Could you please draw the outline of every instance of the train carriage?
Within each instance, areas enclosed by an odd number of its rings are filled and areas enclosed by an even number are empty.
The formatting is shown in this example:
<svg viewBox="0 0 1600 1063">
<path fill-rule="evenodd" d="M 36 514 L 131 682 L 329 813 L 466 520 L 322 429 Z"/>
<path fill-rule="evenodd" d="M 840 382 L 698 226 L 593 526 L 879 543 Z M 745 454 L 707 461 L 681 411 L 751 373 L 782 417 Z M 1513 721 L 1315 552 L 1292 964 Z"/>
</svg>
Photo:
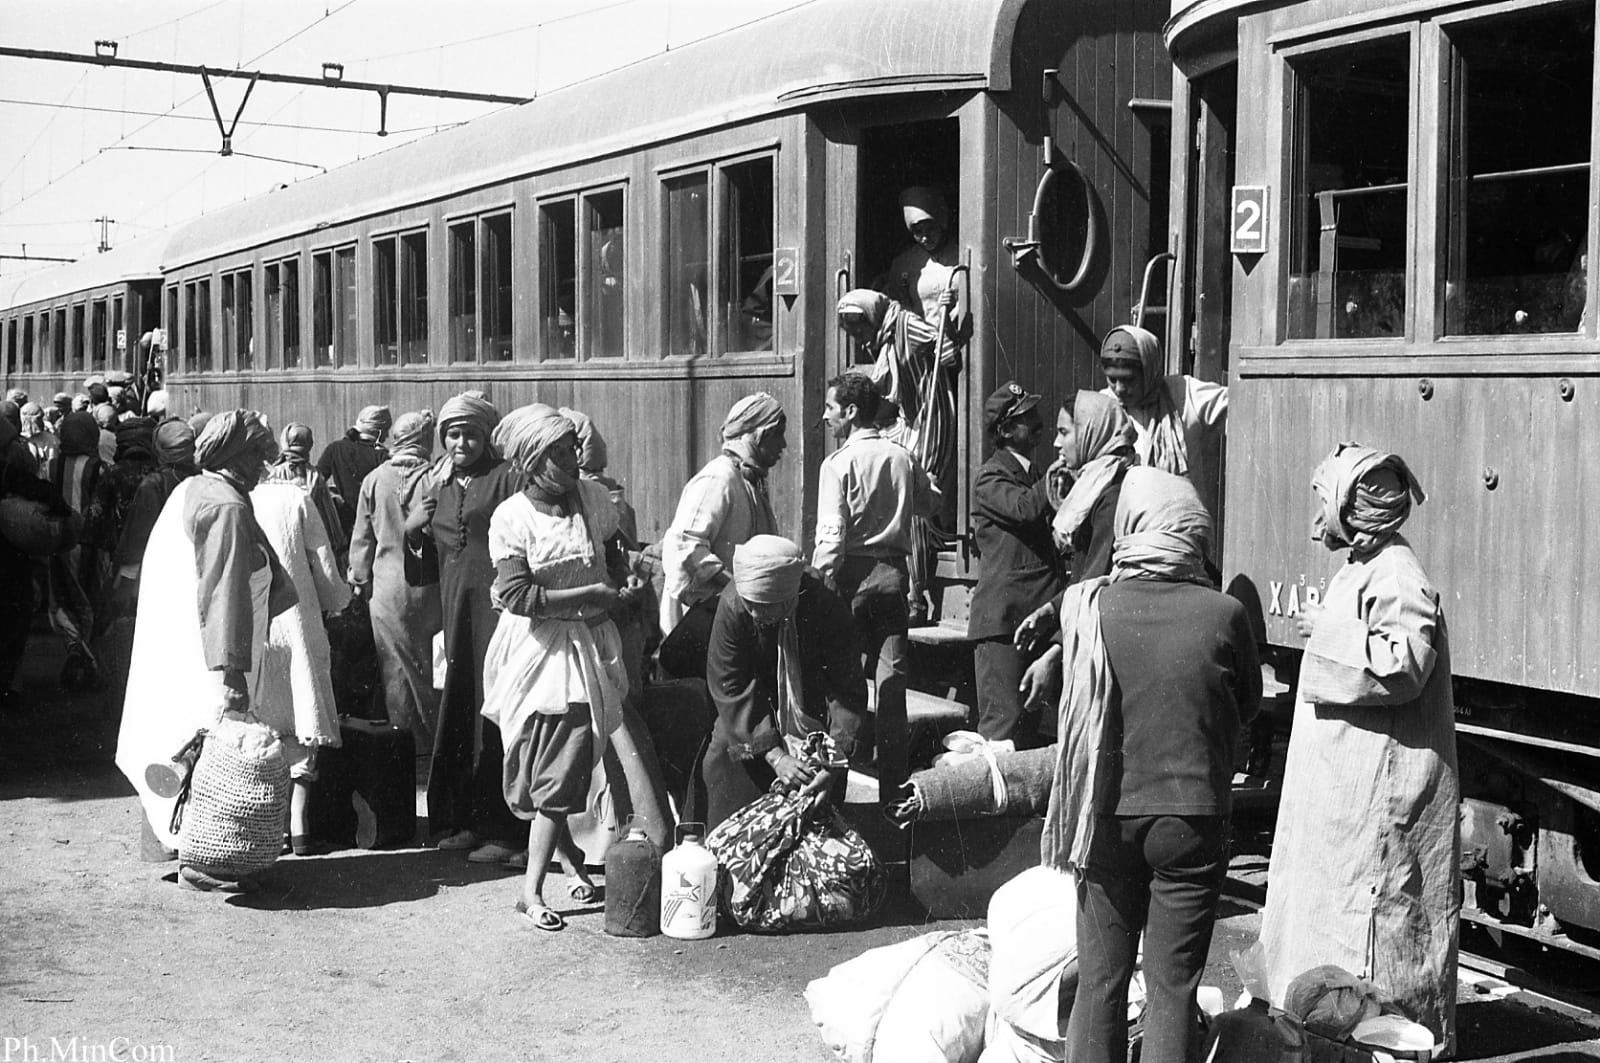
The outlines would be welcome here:
<svg viewBox="0 0 1600 1063">
<path fill-rule="evenodd" d="M 1169 65 L 1159 35 L 1167 7 L 1158 0 L 905 0 L 879 5 L 819 0 L 201 217 L 172 231 L 160 262 L 167 379 L 176 411 L 244 404 L 311 423 L 322 442 L 341 432 L 364 403 L 433 407 L 461 388 L 484 388 L 503 408 L 535 398 L 588 410 L 609 434 L 613 474 L 627 484 L 647 540 L 665 530 L 682 483 L 716 450 L 721 416 L 741 394 L 769 389 L 789 410 L 791 453 L 775 472 L 773 493 L 784 527 L 802 541 L 811 533 L 816 471 L 829 443 L 819 422 L 826 379 L 856 362 L 832 313 L 843 288 L 872 285 L 907 239 L 895 197 L 908 184 L 936 186 L 950 201 L 965 276 L 961 299 L 975 326 L 958 395 L 962 476 L 982 460 L 981 396 L 1010 377 L 1053 398 L 1096 383 L 1096 338 L 1130 315 L 1146 260 L 1166 246 Z M 946 571 L 969 578 L 971 557 L 952 550 Z M 966 480 L 953 507 L 962 530 Z"/>
<path fill-rule="evenodd" d="M 1600 957 L 1600 699 L 1600 557 L 1587 524 L 1600 509 L 1593 463 L 1600 454 L 1600 337 L 1596 333 L 1600 126 L 1596 124 L 1594 0 L 1174 2 L 1164 36 L 1175 64 L 1174 229 L 1178 244 L 1169 339 L 1175 360 L 1226 372 L 1231 386 L 1224 557 L 1230 589 L 1258 607 L 1263 635 L 1284 678 L 1291 680 L 1300 645 L 1294 617 L 1317 599 L 1338 561 L 1310 538 L 1309 472 L 1336 441 L 1354 439 L 1404 454 L 1429 495 L 1407 528 L 1442 595 L 1452 643 L 1462 771 L 1467 916 L 1496 927 Z"/>
</svg>

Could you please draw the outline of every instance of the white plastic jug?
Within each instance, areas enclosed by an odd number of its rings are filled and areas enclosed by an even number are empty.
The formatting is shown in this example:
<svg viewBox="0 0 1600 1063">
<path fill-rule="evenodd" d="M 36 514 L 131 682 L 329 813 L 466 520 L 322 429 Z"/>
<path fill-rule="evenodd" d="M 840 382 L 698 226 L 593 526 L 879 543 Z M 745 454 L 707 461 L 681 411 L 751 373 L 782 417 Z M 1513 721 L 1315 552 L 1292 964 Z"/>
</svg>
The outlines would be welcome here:
<svg viewBox="0 0 1600 1063">
<path fill-rule="evenodd" d="M 704 825 L 697 823 L 679 824 L 680 837 L 676 846 L 662 858 L 661 906 L 661 932 L 670 937 L 687 940 L 705 939 L 712 936 L 716 930 L 718 868 L 715 857 L 702 843 Z"/>
</svg>

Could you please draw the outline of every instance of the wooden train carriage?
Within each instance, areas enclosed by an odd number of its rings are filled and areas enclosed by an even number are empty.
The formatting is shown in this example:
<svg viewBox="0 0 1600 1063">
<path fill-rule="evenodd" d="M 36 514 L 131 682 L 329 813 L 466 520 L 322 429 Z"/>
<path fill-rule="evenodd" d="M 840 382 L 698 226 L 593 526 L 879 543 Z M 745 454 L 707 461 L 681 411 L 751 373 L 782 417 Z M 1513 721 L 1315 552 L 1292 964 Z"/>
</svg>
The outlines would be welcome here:
<svg viewBox="0 0 1600 1063">
<path fill-rule="evenodd" d="M 895 197 L 912 183 L 942 187 L 956 212 L 954 239 L 972 270 L 963 297 L 976 325 L 961 386 L 963 476 L 982 459 L 981 396 L 1009 377 L 1056 399 L 1074 387 L 1095 386 L 1096 338 L 1128 317 L 1146 259 L 1165 245 L 1168 64 L 1158 38 L 1166 7 L 1150 0 L 905 0 L 879 5 L 823 0 L 619 70 L 202 218 L 176 232 L 165 259 L 164 313 L 172 341 L 168 379 L 182 409 L 254 404 L 278 421 L 306 420 L 326 442 L 367 402 L 431 408 L 464 387 L 484 388 L 503 409 L 535 398 L 577 406 L 595 416 L 611 443 L 612 474 L 627 483 L 647 540 L 665 530 L 684 480 L 717 450 L 722 415 L 739 396 L 765 388 L 790 411 L 790 457 L 776 470 L 773 493 L 785 527 L 804 541 L 813 526 L 816 467 L 829 444 L 819 423 L 826 379 L 853 362 L 832 313 L 842 288 L 870 285 L 906 239 Z"/>
<path fill-rule="evenodd" d="M 1600 341 L 1596 325 L 1600 128 L 1596 121 L 1594 0 L 1386 3 L 1363 0 L 1252 3 L 1176 2 L 1165 36 L 1179 72 L 1173 97 L 1188 129 L 1174 140 L 1180 246 L 1174 336 L 1192 337 L 1191 355 L 1224 365 L 1231 380 L 1225 559 L 1234 590 L 1259 604 L 1264 636 L 1293 667 L 1296 613 L 1316 600 L 1339 560 L 1309 539 L 1311 469 L 1336 441 L 1354 439 L 1404 454 L 1429 495 L 1406 530 L 1443 594 L 1452 645 L 1463 762 L 1464 830 L 1476 916 L 1571 934 L 1554 940 L 1593 950 L 1600 925 L 1600 796 L 1594 783 L 1600 749 L 1600 552 L 1587 524 L 1600 510 Z"/>
<path fill-rule="evenodd" d="M 161 259 L 166 245 L 165 235 L 155 235 L 70 264 L 29 274 L 0 287 L 0 356 L 7 387 L 18 387 L 45 401 L 58 391 L 81 392 L 85 376 L 120 368 L 139 375 L 144 368 L 138 340 L 160 322 Z"/>
</svg>

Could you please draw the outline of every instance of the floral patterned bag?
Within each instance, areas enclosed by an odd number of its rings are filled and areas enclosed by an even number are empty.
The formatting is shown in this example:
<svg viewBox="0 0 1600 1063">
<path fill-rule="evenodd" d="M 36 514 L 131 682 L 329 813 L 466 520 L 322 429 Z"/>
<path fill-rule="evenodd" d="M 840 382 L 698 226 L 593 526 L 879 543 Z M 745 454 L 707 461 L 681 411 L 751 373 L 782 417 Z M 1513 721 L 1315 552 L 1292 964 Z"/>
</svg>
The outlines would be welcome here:
<svg viewBox="0 0 1600 1063">
<path fill-rule="evenodd" d="M 775 784 L 774 789 L 733 814 L 709 833 L 705 845 L 716 856 L 720 870 L 719 895 L 722 908 L 739 926 L 759 932 L 832 927 L 865 919 L 883 902 L 888 888 L 884 869 L 863 838 L 843 822 L 828 802 L 827 791 L 808 788 L 790 792 Z M 801 755 L 814 769 L 832 764 L 831 743 L 824 733 L 809 735 Z"/>
</svg>

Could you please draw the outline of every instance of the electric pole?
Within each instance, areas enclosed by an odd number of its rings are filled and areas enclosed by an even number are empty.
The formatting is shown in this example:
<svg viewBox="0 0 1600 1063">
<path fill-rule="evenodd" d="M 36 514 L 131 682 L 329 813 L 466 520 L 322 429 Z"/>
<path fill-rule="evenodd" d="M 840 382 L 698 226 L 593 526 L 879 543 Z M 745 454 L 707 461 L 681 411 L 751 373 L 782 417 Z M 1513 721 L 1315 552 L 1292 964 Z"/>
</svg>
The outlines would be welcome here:
<svg viewBox="0 0 1600 1063">
<path fill-rule="evenodd" d="M 104 253 L 110 249 L 110 245 L 108 241 L 108 225 L 115 223 L 115 219 L 111 219 L 106 216 L 102 216 L 94 220 L 100 224 L 100 240 L 98 248 L 98 253 Z"/>
</svg>

